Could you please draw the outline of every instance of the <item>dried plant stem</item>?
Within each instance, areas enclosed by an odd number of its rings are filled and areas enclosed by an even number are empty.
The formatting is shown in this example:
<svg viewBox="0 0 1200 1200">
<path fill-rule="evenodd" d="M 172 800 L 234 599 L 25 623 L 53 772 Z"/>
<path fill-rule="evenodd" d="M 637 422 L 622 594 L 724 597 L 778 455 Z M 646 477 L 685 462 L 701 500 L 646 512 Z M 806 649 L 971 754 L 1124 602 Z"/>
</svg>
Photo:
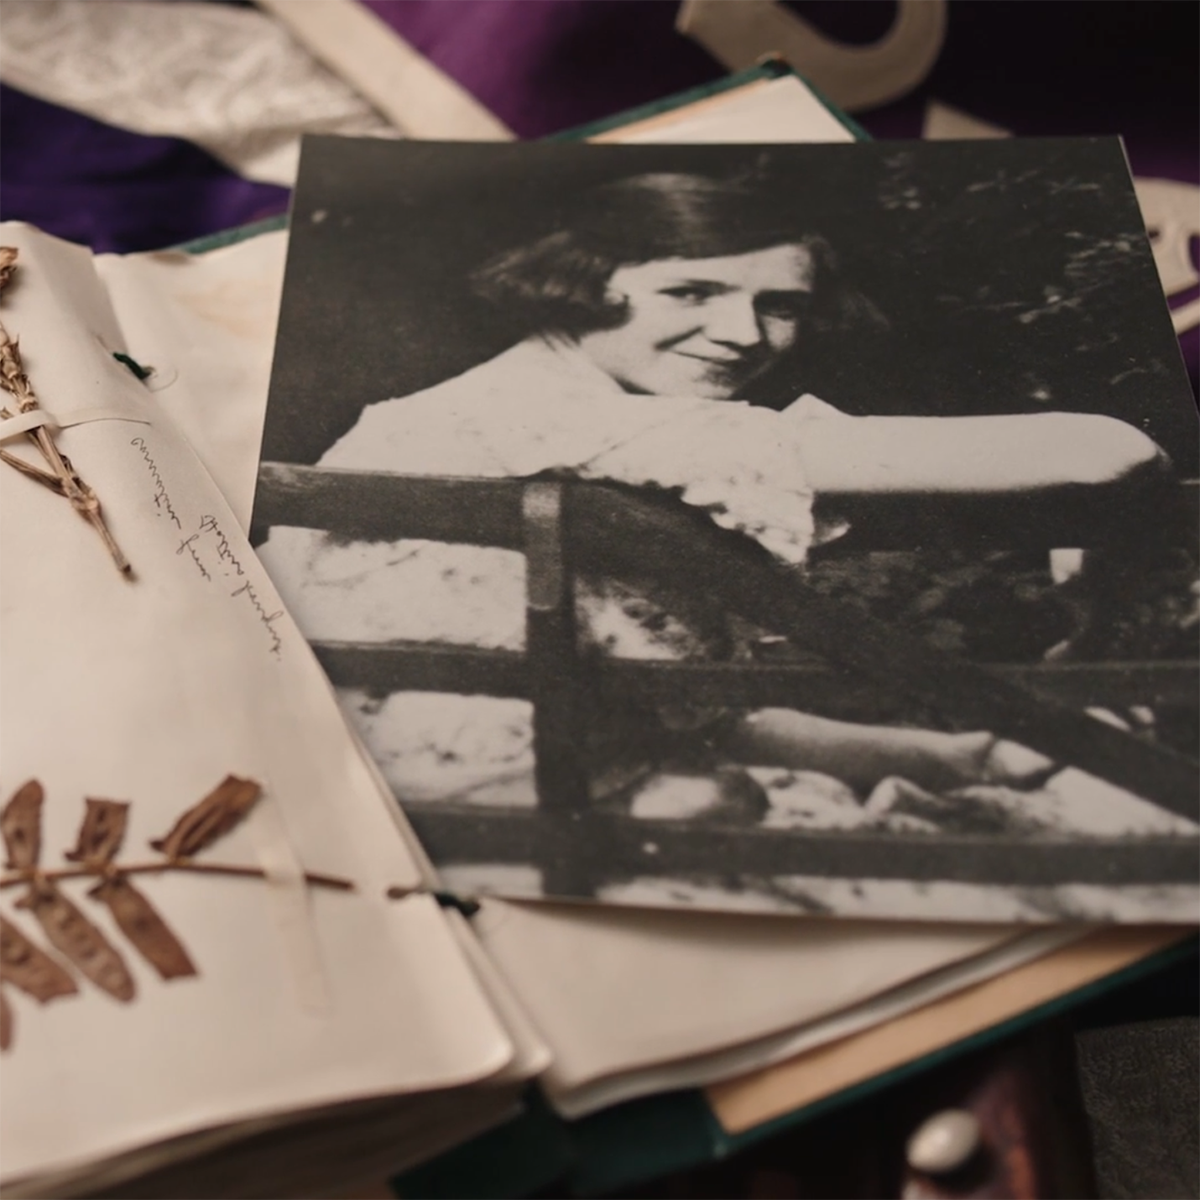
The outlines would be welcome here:
<svg viewBox="0 0 1200 1200">
<path fill-rule="evenodd" d="M 0 461 L 6 462 L 17 470 L 27 475 L 60 494 L 64 494 L 61 481 L 59 477 L 15 455 L 0 449 Z M 6 417 L 10 415 L 6 409 L 0 406 L 0 417 Z"/>
<path fill-rule="evenodd" d="M 104 520 L 99 500 L 94 491 L 76 472 L 68 459 L 59 450 L 45 426 L 26 431 L 25 437 L 34 444 L 51 470 L 47 473 L 5 451 L 0 451 L 0 459 L 66 497 L 71 504 L 96 530 L 119 571 L 128 578 L 133 578 L 132 569 Z M 20 414 L 39 408 L 37 397 L 23 368 L 18 344 L 0 322 L 0 387 L 14 397 Z M 16 266 L 17 251 L 11 247 L 0 247 L 0 291 L 10 282 Z M 0 409 L 0 416 L 11 417 L 7 409 Z"/>
<path fill-rule="evenodd" d="M 266 879 L 268 874 L 260 868 L 239 865 L 197 862 L 184 859 L 150 862 L 126 865 L 115 863 L 99 867 L 85 865 L 37 872 L 23 871 L 0 876 L 0 890 L 29 883 L 35 876 L 50 882 L 81 878 L 94 878 L 99 880 L 116 875 L 160 874 L 175 871 L 236 877 Z M 305 872 L 304 879 L 308 885 L 343 891 L 355 891 L 353 881 L 323 874 Z"/>
</svg>

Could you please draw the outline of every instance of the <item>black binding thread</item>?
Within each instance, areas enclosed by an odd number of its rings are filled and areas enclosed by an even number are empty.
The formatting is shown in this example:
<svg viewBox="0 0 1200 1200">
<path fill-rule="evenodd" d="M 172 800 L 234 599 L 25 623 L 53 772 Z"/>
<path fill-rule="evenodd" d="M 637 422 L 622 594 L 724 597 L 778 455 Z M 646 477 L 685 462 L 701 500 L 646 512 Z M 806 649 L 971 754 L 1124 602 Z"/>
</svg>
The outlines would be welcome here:
<svg viewBox="0 0 1200 1200">
<path fill-rule="evenodd" d="M 414 895 L 430 895 L 441 908 L 455 910 L 468 919 L 477 913 L 480 909 L 479 903 L 469 898 L 461 897 L 450 891 L 423 887 L 407 888 L 399 886 L 388 887 L 385 894 L 388 899 L 401 900 Z"/>
<path fill-rule="evenodd" d="M 145 367 L 140 364 L 129 355 L 119 352 L 112 352 L 113 358 L 129 369 L 140 382 L 144 382 L 154 373 L 154 369 Z"/>
</svg>

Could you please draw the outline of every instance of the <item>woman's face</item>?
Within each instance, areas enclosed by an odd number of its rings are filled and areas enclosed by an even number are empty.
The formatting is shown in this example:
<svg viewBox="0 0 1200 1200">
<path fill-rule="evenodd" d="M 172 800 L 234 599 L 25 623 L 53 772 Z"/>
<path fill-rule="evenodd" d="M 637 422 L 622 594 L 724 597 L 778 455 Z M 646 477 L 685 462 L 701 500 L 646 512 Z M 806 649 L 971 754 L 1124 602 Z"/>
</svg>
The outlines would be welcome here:
<svg viewBox="0 0 1200 1200">
<path fill-rule="evenodd" d="M 813 295 L 814 263 L 810 251 L 801 245 L 781 245 L 738 255 L 698 259 L 665 259 L 617 268 L 609 283 L 609 299 L 626 305 L 627 319 L 618 327 L 581 335 L 579 345 L 592 361 L 629 391 L 665 395 L 688 395 L 716 399 L 731 399 L 795 344 L 800 322 Z"/>
</svg>

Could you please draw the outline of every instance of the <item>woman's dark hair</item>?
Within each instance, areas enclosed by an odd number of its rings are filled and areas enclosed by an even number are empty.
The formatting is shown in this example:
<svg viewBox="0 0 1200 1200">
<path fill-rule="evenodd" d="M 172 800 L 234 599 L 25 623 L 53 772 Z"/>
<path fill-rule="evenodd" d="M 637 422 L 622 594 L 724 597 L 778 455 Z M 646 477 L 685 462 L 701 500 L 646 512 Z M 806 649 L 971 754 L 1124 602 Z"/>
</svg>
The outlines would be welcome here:
<svg viewBox="0 0 1200 1200">
<path fill-rule="evenodd" d="M 785 244 L 803 245 L 812 256 L 815 269 L 813 323 L 816 328 L 839 329 L 861 322 L 883 323 L 875 307 L 842 284 L 833 248 L 765 187 L 747 182 L 679 173 L 651 173 L 625 178 L 594 188 L 581 197 L 558 230 L 489 260 L 470 277 L 473 290 L 531 330 L 575 336 L 622 323 L 625 307 L 606 298 L 609 279 L 619 267 L 668 258 L 709 258 L 745 253 Z"/>
</svg>

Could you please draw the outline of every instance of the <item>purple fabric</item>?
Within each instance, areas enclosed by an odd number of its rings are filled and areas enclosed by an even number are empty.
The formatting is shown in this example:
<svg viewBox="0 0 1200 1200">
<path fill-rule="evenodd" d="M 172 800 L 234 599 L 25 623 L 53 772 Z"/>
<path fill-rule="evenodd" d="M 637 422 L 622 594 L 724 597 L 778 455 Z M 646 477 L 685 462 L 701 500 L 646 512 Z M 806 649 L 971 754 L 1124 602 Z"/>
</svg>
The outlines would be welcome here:
<svg viewBox="0 0 1200 1200">
<path fill-rule="evenodd" d="M 418 0 L 361 0 L 371 10 L 464 87 L 523 138 L 537 138 L 622 111 L 721 77 L 726 72 L 702 48 L 674 32 L 675 3 L 612 3 L 607 0 L 458 0 L 451 4 Z"/>
<path fill-rule="evenodd" d="M 168 246 L 285 211 L 289 195 L 287 189 L 243 180 L 200 148 L 180 139 L 144 136 L 101 123 L 86 116 L 40 100 L 0 84 L 0 218 L 26 221 L 61 237 L 91 246 L 96 251 L 130 251 Z"/>
</svg>

